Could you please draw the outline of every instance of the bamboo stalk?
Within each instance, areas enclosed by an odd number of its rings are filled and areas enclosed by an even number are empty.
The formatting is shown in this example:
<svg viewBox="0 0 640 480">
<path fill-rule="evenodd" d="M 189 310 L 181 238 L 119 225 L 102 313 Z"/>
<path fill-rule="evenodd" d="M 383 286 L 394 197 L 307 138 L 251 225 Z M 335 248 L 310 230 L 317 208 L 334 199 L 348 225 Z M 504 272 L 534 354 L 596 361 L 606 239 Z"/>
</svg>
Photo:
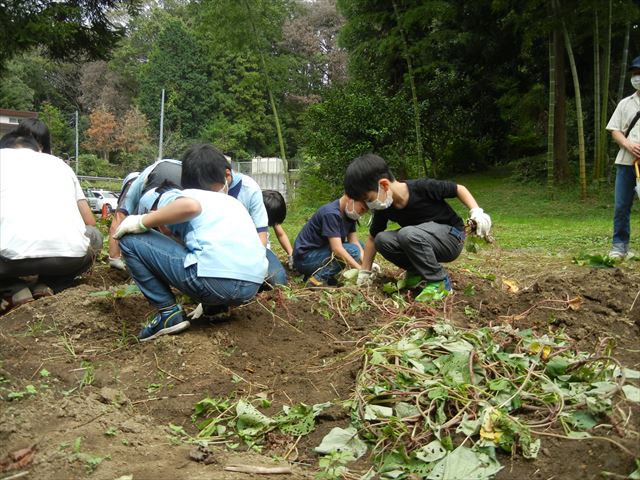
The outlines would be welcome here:
<svg viewBox="0 0 640 480">
<path fill-rule="evenodd" d="M 576 106 L 576 115 L 578 131 L 579 163 L 579 179 L 581 198 L 584 200 L 587 196 L 585 146 L 583 113 L 579 79 L 571 42 L 567 28 L 563 18 L 562 20 L 562 26 L 565 42 L 565 46 L 569 59 L 574 87 Z M 559 10 L 560 2 L 555 0 Z"/>
</svg>

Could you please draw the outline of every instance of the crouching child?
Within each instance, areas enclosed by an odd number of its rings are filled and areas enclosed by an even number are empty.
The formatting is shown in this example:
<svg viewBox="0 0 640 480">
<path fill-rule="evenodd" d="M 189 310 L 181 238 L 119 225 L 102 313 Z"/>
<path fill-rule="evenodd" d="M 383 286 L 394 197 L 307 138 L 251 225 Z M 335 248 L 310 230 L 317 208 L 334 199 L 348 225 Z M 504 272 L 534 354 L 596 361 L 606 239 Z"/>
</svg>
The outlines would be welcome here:
<svg viewBox="0 0 640 480">
<path fill-rule="evenodd" d="M 355 201 L 343 194 L 339 199 L 320 207 L 303 227 L 294 242 L 293 255 L 293 265 L 296 270 L 304 275 L 308 287 L 320 287 L 337 284 L 336 275 L 345 268 L 361 269 L 362 247 L 356 234 L 356 222 L 367 209 L 366 205 L 360 201 Z"/>
<path fill-rule="evenodd" d="M 423 287 L 416 300 L 436 300 L 453 291 L 450 278 L 441 263 L 454 261 L 462 251 L 465 238 L 464 222 L 447 202 L 446 198 L 458 198 L 470 211 L 470 218 L 476 223 L 476 231 L 479 236 L 487 236 L 491 227 L 491 219 L 479 206 L 467 188 L 450 181 L 442 181 L 426 178 L 401 182 L 395 179 L 384 159 L 371 153 L 353 160 L 347 169 L 345 179 L 345 192 L 350 197 L 363 202 L 374 212 L 363 256 L 362 268 L 358 274 L 357 285 L 365 285 L 370 282 L 372 261 L 378 251 L 388 260 L 406 271 L 407 286 L 414 287 L 419 285 Z M 387 231 L 388 221 L 397 222 L 401 228 Z"/>
<path fill-rule="evenodd" d="M 247 211 L 241 203 L 226 194 L 225 166 L 226 160 L 222 153 L 210 145 L 195 145 L 186 152 L 182 162 L 182 190 L 173 189 L 163 193 L 158 204 L 158 209 L 143 215 L 130 215 L 123 220 L 114 236 L 119 239 L 123 256 L 134 280 L 148 301 L 157 308 L 158 312 L 148 325 L 138 334 L 141 341 L 151 340 L 161 335 L 177 333 L 191 326 L 170 288 L 174 287 L 206 305 L 238 305 L 248 302 L 255 296 L 264 280 L 267 270 L 265 250 Z M 166 226 L 181 243 L 153 229 L 162 225 Z"/>
</svg>

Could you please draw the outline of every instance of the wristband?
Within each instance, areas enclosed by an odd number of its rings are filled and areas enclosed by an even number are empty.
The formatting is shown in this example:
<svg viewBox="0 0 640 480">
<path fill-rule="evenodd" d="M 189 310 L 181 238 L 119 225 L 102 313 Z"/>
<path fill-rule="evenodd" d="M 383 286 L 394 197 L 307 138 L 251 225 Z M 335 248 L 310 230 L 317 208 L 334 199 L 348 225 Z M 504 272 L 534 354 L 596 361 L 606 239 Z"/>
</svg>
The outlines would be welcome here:
<svg viewBox="0 0 640 480">
<path fill-rule="evenodd" d="M 146 232 L 149 230 L 143 223 L 143 219 L 145 215 L 141 215 L 140 217 L 139 224 L 140 229 L 144 232 Z"/>
</svg>

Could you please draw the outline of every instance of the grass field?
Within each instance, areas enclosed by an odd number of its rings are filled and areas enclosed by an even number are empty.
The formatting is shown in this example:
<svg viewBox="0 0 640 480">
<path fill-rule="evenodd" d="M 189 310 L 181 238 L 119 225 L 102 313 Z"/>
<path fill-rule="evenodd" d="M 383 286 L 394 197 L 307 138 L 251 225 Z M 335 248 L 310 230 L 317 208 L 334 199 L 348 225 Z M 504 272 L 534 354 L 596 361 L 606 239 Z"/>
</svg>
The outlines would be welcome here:
<svg viewBox="0 0 640 480">
<path fill-rule="evenodd" d="M 605 186 L 597 192 L 591 192 L 587 201 L 581 201 L 577 188 L 569 187 L 555 191 L 553 199 L 549 199 L 545 186 L 535 183 L 526 184 L 513 181 L 508 174 L 497 172 L 458 176 L 453 180 L 467 187 L 487 213 L 492 217 L 493 225 L 492 232 L 501 248 L 509 250 L 524 250 L 531 253 L 544 253 L 550 255 L 605 255 L 610 248 L 613 212 L 613 186 Z M 284 225 L 292 242 L 305 221 L 311 216 L 318 206 L 295 206 L 291 208 Z M 640 256 L 640 202 L 636 200 L 632 212 L 632 233 L 631 250 Z M 467 218 L 469 212 L 459 201 L 452 199 L 450 203 L 462 218 Z M 364 217 L 359 228 L 361 239 L 366 239 L 368 217 Z"/>
</svg>

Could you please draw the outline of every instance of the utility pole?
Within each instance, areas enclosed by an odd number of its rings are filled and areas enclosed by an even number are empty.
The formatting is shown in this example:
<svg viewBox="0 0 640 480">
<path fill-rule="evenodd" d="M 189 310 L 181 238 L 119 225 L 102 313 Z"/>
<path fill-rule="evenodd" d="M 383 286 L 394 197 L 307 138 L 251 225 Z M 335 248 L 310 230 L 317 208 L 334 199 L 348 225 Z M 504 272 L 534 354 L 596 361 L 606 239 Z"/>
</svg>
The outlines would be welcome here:
<svg viewBox="0 0 640 480">
<path fill-rule="evenodd" d="M 76 110 L 75 113 L 75 161 L 76 159 L 75 165 L 75 169 L 76 175 L 78 174 L 79 160 L 79 142 L 78 121 L 78 110 Z"/>
<path fill-rule="evenodd" d="M 163 130 L 164 112 L 165 90 L 166 89 L 162 89 L 161 102 L 160 123 L 160 127 L 158 156 L 158 160 L 162 160 L 163 150 Z"/>
</svg>

